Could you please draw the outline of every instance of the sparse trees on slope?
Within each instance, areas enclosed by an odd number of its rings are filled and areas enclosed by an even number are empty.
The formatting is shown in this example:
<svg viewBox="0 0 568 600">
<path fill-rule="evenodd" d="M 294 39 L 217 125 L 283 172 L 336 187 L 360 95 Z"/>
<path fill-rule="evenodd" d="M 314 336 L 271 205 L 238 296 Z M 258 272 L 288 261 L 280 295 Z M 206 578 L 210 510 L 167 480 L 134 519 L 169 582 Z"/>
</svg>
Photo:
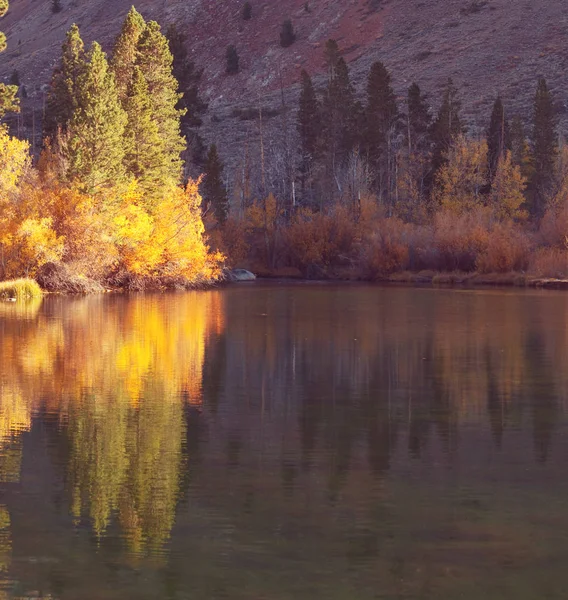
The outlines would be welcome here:
<svg viewBox="0 0 568 600">
<path fill-rule="evenodd" d="M 209 149 L 206 162 L 204 178 L 201 186 L 203 195 L 203 199 L 206 204 L 210 204 L 213 209 L 215 217 L 218 223 L 223 225 L 228 217 L 229 207 L 229 203 L 226 190 L 222 180 L 223 165 L 218 154 L 216 145 L 212 144 Z"/>
<path fill-rule="evenodd" d="M 77 106 L 77 82 L 85 67 L 85 59 L 84 44 L 77 25 L 73 24 L 67 34 L 66 39 L 62 47 L 62 54 L 59 66 L 55 70 L 52 77 L 46 105 L 45 118 L 43 126 L 43 138 L 53 138 L 58 130 L 65 131 Z"/>
<path fill-rule="evenodd" d="M 127 121 L 127 116 L 120 103 L 116 89 L 114 75 L 109 68 L 106 57 L 99 44 L 94 42 L 88 54 L 85 66 L 78 78 L 75 87 L 75 96 L 76 106 L 67 128 L 68 140 L 63 151 L 69 164 L 67 175 L 68 179 L 78 182 L 88 191 L 96 192 L 119 183 L 124 177 L 124 132 Z"/>
<path fill-rule="evenodd" d="M 544 214 L 546 198 L 554 177 L 554 169 L 558 146 L 555 117 L 552 96 L 549 90 L 545 79 L 541 77 L 538 82 L 533 109 L 533 124 L 532 155 L 534 170 L 530 183 L 530 191 L 532 199 L 531 208 L 534 216 L 540 217 Z"/>
</svg>

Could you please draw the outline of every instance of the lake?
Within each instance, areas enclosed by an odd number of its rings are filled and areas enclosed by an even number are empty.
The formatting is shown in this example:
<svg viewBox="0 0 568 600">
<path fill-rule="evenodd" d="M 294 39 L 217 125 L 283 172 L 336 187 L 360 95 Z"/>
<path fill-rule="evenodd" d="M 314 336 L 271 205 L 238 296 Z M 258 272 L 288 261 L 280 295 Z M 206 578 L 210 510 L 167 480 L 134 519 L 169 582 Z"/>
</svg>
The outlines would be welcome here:
<svg viewBox="0 0 568 600">
<path fill-rule="evenodd" d="M 0 598 L 95 599 L 355 600 L 394 599 L 468 600 L 566 598 L 568 584 L 568 294 L 548 291 L 423 289 L 362 285 L 253 283 L 200 292 L 145 295 L 106 295 L 81 298 L 49 297 L 31 304 L 0 303 Z"/>
</svg>

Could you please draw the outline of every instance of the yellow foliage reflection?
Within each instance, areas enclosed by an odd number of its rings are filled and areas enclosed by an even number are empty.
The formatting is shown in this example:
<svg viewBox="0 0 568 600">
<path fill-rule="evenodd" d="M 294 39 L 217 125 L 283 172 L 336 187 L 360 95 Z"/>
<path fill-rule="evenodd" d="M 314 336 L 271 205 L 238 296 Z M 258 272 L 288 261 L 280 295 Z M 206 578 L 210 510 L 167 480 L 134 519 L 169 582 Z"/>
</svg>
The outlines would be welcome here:
<svg viewBox="0 0 568 600">
<path fill-rule="evenodd" d="M 0 439 L 5 440 L 5 456 L 20 432 L 29 429 L 33 411 L 42 408 L 57 416 L 69 442 L 68 484 L 72 513 L 77 521 L 87 519 L 100 538 L 115 517 L 121 525 L 131 554 L 158 553 L 168 539 L 174 520 L 179 484 L 184 432 L 183 404 L 199 405 L 201 401 L 201 382 L 207 336 L 223 329 L 223 307 L 220 293 L 214 291 L 128 297 L 110 296 L 75 299 L 47 298 L 40 310 L 21 313 L 0 313 L 0 359 L 5 366 L 0 375 Z M 13 480 L 19 473 L 19 460 L 2 460 L 3 481 Z"/>
</svg>

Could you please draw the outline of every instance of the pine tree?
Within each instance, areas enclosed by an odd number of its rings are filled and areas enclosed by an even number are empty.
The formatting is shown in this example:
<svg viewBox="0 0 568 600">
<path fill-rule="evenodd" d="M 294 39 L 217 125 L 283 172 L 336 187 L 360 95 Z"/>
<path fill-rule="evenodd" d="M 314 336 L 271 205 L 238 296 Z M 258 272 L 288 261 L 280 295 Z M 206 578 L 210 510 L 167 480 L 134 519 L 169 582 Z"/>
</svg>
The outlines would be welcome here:
<svg viewBox="0 0 568 600">
<path fill-rule="evenodd" d="M 114 75 L 109 68 L 106 57 L 99 44 L 94 42 L 88 54 L 86 63 L 76 81 L 75 88 L 76 105 L 67 128 L 68 142 L 63 150 L 69 165 L 67 176 L 70 180 L 76 181 L 89 192 L 97 192 L 103 188 L 113 186 L 124 178 L 124 132 L 127 120 L 127 116 L 120 103 L 115 83 Z"/>
<path fill-rule="evenodd" d="M 201 116 L 207 109 L 207 104 L 201 97 L 199 91 L 199 85 L 201 81 L 203 73 L 203 69 L 198 69 L 193 61 L 190 61 L 186 45 L 186 38 L 175 25 L 169 25 L 166 35 L 168 39 L 169 47 L 173 57 L 172 72 L 178 83 L 178 89 L 183 95 L 178 104 L 178 109 L 185 109 L 186 113 L 181 117 L 182 128 L 185 129 L 193 127 L 199 127 L 202 123 Z"/>
<path fill-rule="evenodd" d="M 18 87 L 20 86 L 20 82 L 19 73 L 16 69 L 14 69 L 10 77 L 10 85 L 12 85 Z"/>
<path fill-rule="evenodd" d="M 13 85 L 7 85 L 3 83 L 0 83 L 0 119 L 4 116 L 7 111 L 19 112 L 19 100 L 17 97 L 18 88 Z M 7 12 L 9 7 L 8 0 L 0 0 L 0 18 L 4 16 Z M 0 53 L 5 50 L 7 46 L 5 33 L 0 32 Z"/>
<path fill-rule="evenodd" d="M 62 47 L 62 56 L 59 65 L 53 73 L 47 99 L 43 132 L 44 139 L 54 137 L 58 129 L 65 131 L 77 106 L 77 83 L 85 67 L 85 60 L 84 45 L 77 25 L 73 24 L 67 34 L 66 39 Z"/>
<path fill-rule="evenodd" d="M 431 134 L 432 117 L 427 99 L 417 84 L 413 83 L 409 88 L 407 94 L 406 139 L 407 153 L 404 166 L 399 175 L 399 182 L 405 193 L 405 199 L 408 204 L 407 213 L 422 217 L 425 210 L 428 194 L 432 184 L 431 159 L 432 142 L 430 132 Z"/>
<path fill-rule="evenodd" d="M 124 164 L 127 172 L 135 177 L 139 183 L 140 187 L 145 193 L 147 203 L 150 207 L 153 199 L 163 194 L 163 182 L 159 179 L 159 175 L 163 168 L 162 140 L 152 110 L 152 103 L 149 96 L 148 86 L 140 68 L 135 65 L 124 105 L 128 118 L 125 133 L 125 149 Z"/>
<path fill-rule="evenodd" d="M 490 121 L 487 133 L 489 178 L 491 183 L 495 176 L 500 158 L 504 156 L 505 150 L 511 150 L 509 126 L 505 113 L 501 98 L 498 96 L 494 103 Z"/>
<path fill-rule="evenodd" d="M 133 70 L 138 58 L 138 43 L 142 34 L 146 27 L 146 23 L 140 13 L 132 6 L 127 15 L 115 43 L 110 64 L 115 76 L 117 91 L 122 102 L 125 99 L 132 77 Z"/>
<path fill-rule="evenodd" d="M 236 47 L 233 45 L 228 45 L 226 52 L 226 73 L 229 75 L 234 75 L 238 73 L 240 69 L 239 66 L 239 58 Z"/>
<path fill-rule="evenodd" d="M 540 217 L 544 213 L 547 196 L 554 177 L 554 169 L 558 146 L 553 100 L 545 79 L 541 77 L 538 82 L 533 109 L 533 124 L 532 157 L 534 170 L 530 185 L 530 190 L 532 198 L 531 207 L 533 215 Z"/>
<path fill-rule="evenodd" d="M 449 78 L 444 92 L 442 104 L 440 108 L 437 116 L 432 126 L 433 151 L 432 164 L 432 170 L 435 174 L 441 166 L 446 162 L 446 157 L 452 143 L 460 134 L 464 133 L 465 130 L 461 122 L 459 113 L 461 108 L 461 103 L 458 97 L 458 91 L 451 78 Z"/>
<path fill-rule="evenodd" d="M 420 87 L 415 82 L 408 88 L 407 99 L 407 142 L 409 153 L 417 152 L 427 152 L 431 143 L 430 138 L 430 130 L 432 122 L 432 118 L 426 96 L 422 94 Z"/>
<path fill-rule="evenodd" d="M 332 77 L 324 94 L 321 113 L 322 145 L 327 172 L 326 176 L 328 181 L 337 183 L 340 170 L 345 166 L 350 153 L 358 142 L 357 129 L 359 122 L 359 106 L 355 101 L 355 93 L 350 80 L 348 67 L 343 58 L 339 58 Z"/>
<path fill-rule="evenodd" d="M 368 75 L 367 88 L 367 100 L 365 110 L 365 146 L 368 163 L 375 172 L 376 180 L 382 187 L 386 186 L 388 192 L 390 192 L 390 171 L 392 155 L 391 150 L 391 143 L 399 117 L 394 90 L 391 85 L 391 78 L 390 74 L 382 62 L 377 61 L 372 66 Z"/>
<path fill-rule="evenodd" d="M 291 46 L 296 40 L 296 35 L 294 32 L 293 26 L 291 20 L 287 19 L 282 23 L 280 35 L 280 45 L 284 48 Z"/>
<path fill-rule="evenodd" d="M 178 89 L 183 95 L 176 108 L 187 111 L 181 118 L 181 132 L 186 137 L 188 153 L 192 163 L 198 167 L 203 165 L 205 160 L 204 152 L 205 148 L 202 138 L 197 130 L 202 124 L 202 116 L 207 109 L 207 104 L 200 95 L 199 88 L 204 69 L 198 69 L 189 57 L 185 37 L 174 24 L 168 26 L 167 35 L 169 46 L 173 59 L 172 73 L 178 82 Z"/>
<path fill-rule="evenodd" d="M 243 5 L 242 12 L 242 16 L 243 20 L 250 20 L 252 17 L 252 7 L 251 3 L 247 1 Z"/>
<path fill-rule="evenodd" d="M 306 176 L 309 172 L 317 154 L 318 140 L 320 129 L 320 122 L 319 105 L 312 81 L 306 70 L 302 70 L 301 75 L 301 91 L 299 100 L 298 121 L 298 131 L 300 138 L 300 171 L 302 178 L 302 189 L 304 189 Z"/>
<path fill-rule="evenodd" d="M 61 2 L 60 0 L 52 0 L 51 7 L 52 12 L 56 14 L 62 11 L 62 7 Z"/>
<path fill-rule="evenodd" d="M 338 62 L 341 56 L 338 45 L 336 40 L 332 39 L 328 39 L 325 46 L 324 53 L 324 61 L 328 75 L 328 86 L 330 81 L 334 78 Z"/>
<path fill-rule="evenodd" d="M 229 207 L 229 203 L 226 190 L 222 181 L 223 165 L 218 154 L 216 145 L 212 144 L 209 149 L 206 162 L 204 178 L 202 184 L 202 193 L 204 202 L 211 205 L 213 209 L 215 217 L 219 224 L 223 225 L 228 217 Z"/>
<path fill-rule="evenodd" d="M 178 84 L 172 73 L 173 58 L 169 48 L 168 39 L 160 32 L 160 27 L 155 21 L 149 21 L 139 40 L 138 45 L 137 63 L 147 83 L 152 107 L 153 118 L 157 124 L 159 133 L 162 140 L 162 151 L 164 155 L 164 168 L 159 177 L 163 182 L 173 182 L 178 183 L 181 176 L 182 162 L 180 155 L 185 148 L 186 143 L 180 132 L 180 119 L 185 113 L 184 109 L 177 109 L 178 103 L 182 95 L 177 92 Z"/>
</svg>

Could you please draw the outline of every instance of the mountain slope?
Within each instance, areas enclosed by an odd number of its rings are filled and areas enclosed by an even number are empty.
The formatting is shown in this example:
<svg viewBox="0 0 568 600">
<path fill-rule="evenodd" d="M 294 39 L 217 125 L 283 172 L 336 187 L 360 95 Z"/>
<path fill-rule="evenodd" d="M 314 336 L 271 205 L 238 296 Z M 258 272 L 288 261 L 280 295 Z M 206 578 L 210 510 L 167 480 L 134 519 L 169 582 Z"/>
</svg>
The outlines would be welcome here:
<svg viewBox="0 0 568 600">
<path fill-rule="evenodd" d="M 186 34 L 195 63 L 205 68 L 203 91 L 211 106 L 205 129 L 209 137 L 219 137 L 218 123 L 238 114 L 234 107 L 278 106 L 282 101 L 289 104 L 302 67 L 314 75 L 322 72 L 322 52 L 326 39 L 337 38 L 360 91 L 370 64 L 377 59 L 383 60 L 391 71 L 396 89 L 402 97 L 411 81 L 417 81 L 437 105 L 441 88 L 449 76 L 453 77 L 461 91 L 465 112 L 471 125 L 484 126 L 495 94 L 501 93 L 510 114 L 518 112 L 528 118 L 537 76 L 544 74 L 555 94 L 559 114 L 565 113 L 565 75 L 568 65 L 568 4 L 563 0 L 310 0 L 252 0 L 253 17 L 249 22 L 241 19 L 242 0 L 141 0 L 136 5 L 145 18 L 157 20 L 164 25 L 174 21 Z M 56 64 L 65 32 L 73 22 L 79 23 L 85 41 L 100 40 L 108 51 L 132 0 L 62 0 L 63 12 L 52 14 L 50 0 L 15 0 L 0 25 L 8 36 L 9 48 L 0 59 L 0 77 L 5 78 L 16 68 L 34 103 L 40 105 L 52 68 Z M 225 75 L 225 51 L 228 44 L 235 44 L 240 54 L 242 72 L 232 77 Z M 291 18 L 298 36 L 297 42 L 287 49 L 278 46 L 280 25 L 285 18 Z"/>
</svg>

